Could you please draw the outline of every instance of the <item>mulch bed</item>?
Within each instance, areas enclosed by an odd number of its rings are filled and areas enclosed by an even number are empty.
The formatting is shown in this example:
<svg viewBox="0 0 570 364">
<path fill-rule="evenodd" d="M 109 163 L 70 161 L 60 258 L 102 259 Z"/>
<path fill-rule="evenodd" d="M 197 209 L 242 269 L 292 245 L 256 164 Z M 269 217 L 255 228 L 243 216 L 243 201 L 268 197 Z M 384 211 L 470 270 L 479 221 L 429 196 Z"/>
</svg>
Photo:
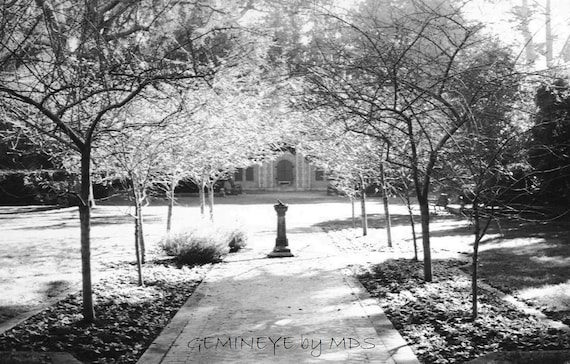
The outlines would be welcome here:
<svg viewBox="0 0 570 364">
<path fill-rule="evenodd" d="M 112 273 L 93 286 L 94 298 L 97 321 L 93 324 L 83 324 L 81 310 L 82 300 L 80 291 L 71 295 L 0 335 L 0 351 L 70 352 L 75 358 L 87 363 L 135 363 L 170 320 L 191 295 L 211 266 L 193 267 L 178 267 L 167 261 L 152 261 L 144 265 L 145 287 L 137 287 L 136 270 L 134 265 L 127 263 L 112 264 L 107 267 Z"/>
</svg>

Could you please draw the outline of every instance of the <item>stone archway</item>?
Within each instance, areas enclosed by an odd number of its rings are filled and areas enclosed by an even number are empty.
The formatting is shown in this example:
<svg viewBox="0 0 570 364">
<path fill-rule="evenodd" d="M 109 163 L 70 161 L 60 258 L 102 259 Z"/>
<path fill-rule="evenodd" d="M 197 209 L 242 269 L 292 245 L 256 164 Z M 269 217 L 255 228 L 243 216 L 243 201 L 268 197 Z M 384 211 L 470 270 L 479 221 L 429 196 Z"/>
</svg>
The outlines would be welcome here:
<svg viewBox="0 0 570 364">
<path fill-rule="evenodd" d="M 280 184 L 291 184 L 293 180 L 294 176 L 293 175 L 293 171 L 294 167 L 292 162 L 289 161 L 284 159 L 284 160 L 279 161 L 276 168 L 276 175 L 277 175 L 276 179 L 279 185 Z"/>
</svg>

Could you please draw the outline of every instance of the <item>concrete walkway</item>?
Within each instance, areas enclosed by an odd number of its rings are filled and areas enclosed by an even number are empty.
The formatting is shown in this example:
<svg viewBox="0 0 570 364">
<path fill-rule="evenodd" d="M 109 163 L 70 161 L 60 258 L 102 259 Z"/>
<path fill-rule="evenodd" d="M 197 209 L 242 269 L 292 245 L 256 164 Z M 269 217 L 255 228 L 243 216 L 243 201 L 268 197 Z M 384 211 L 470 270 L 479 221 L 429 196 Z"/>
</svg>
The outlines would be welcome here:
<svg viewBox="0 0 570 364">
<path fill-rule="evenodd" d="M 178 363 L 418 363 L 416 357 L 373 299 L 367 293 L 346 267 L 357 259 L 337 249 L 319 228 L 298 228 L 288 232 L 289 245 L 295 257 L 270 259 L 265 257 L 272 249 L 275 239 L 275 232 L 260 232 L 250 238 L 249 246 L 245 251 L 231 255 L 227 261 L 214 267 L 192 296 L 139 360 L 139 364 Z"/>
</svg>

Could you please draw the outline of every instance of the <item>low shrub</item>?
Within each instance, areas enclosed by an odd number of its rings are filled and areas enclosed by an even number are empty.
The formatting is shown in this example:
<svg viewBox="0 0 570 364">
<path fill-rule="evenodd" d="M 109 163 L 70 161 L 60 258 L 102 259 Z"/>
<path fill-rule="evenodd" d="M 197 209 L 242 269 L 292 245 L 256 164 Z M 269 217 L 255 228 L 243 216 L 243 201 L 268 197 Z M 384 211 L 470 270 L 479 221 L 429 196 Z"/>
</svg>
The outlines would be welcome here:
<svg viewBox="0 0 570 364">
<path fill-rule="evenodd" d="M 230 249 L 230 253 L 236 252 L 244 248 L 247 244 L 247 237 L 246 233 L 238 228 L 234 228 L 229 231 L 228 240 L 229 241 L 228 245 Z"/>
<path fill-rule="evenodd" d="M 159 247 L 168 255 L 174 257 L 179 264 L 190 265 L 201 265 L 211 263 L 217 263 L 223 260 L 224 256 L 231 252 L 236 252 L 246 246 L 247 237 L 244 231 L 238 228 L 216 227 L 218 226 L 210 225 L 199 228 L 185 231 L 167 236 L 159 243 Z"/>
<path fill-rule="evenodd" d="M 176 261 L 181 264 L 193 266 L 220 262 L 229 251 L 229 247 L 220 236 L 206 234 L 202 234 L 198 231 L 188 231 L 169 236 L 160 241 L 160 246 L 167 255 L 175 257 Z"/>
</svg>

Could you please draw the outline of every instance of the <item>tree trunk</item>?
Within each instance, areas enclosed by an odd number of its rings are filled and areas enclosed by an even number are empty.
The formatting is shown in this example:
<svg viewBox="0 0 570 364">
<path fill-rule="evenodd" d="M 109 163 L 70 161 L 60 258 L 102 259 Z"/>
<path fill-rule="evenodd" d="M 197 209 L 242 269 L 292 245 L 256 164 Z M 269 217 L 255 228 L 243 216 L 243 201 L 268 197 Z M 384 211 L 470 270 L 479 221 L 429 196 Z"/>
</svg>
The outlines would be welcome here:
<svg viewBox="0 0 570 364">
<path fill-rule="evenodd" d="M 210 221 L 213 222 L 214 220 L 214 184 L 212 183 L 211 182 L 208 186 L 208 201 L 209 213 Z"/>
<path fill-rule="evenodd" d="M 205 184 L 201 183 L 199 183 L 199 193 L 200 205 L 200 209 L 201 217 L 204 218 L 205 216 L 205 193 L 204 188 L 205 190 Z"/>
<path fill-rule="evenodd" d="M 546 58 L 547 68 L 551 68 L 553 64 L 553 37 L 552 33 L 551 14 L 551 0 L 546 0 L 545 13 L 545 30 L 546 40 L 545 38 L 546 46 Z"/>
<path fill-rule="evenodd" d="M 92 208 L 95 207 L 96 207 L 96 203 L 93 190 L 93 185 L 92 180 L 89 185 L 90 186 L 89 195 L 89 203 Z"/>
<path fill-rule="evenodd" d="M 404 183 L 405 189 L 405 194 L 395 188 L 394 191 L 398 196 L 403 203 L 405 203 L 408 213 L 408 217 L 412 233 L 414 252 L 414 261 L 418 261 L 417 235 L 415 228 L 415 221 L 413 213 L 413 209 L 411 203 L 410 193 L 409 193 L 407 184 Z"/>
<path fill-rule="evenodd" d="M 384 188 L 383 194 L 384 192 L 383 202 L 386 222 L 386 226 L 387 240 L 388 247 L 392 247 L 392 242 L 391 225 L 391 221 L 389 207 L 389 202 L 388 198 L 386 194 L 387 191 Z"/>
<path fill-rule="evenodd" d="M 169 187 L 169 191 L 167 193 L 167 197 L 169 202 L 168 206 L 167 217 L 167 234 L 170 234 L 172 225 L 172 219 L 173 209 L 174 203 L 176 182 L 175 181 L 171 181 L 171 183 Z"/>
<path fill-rule="evenodd" d="M 420 182 L 420 172 L 418 166 L 418 158 L 416 146 L 416 141 L 414 140 L 413 125 L 412 120 L 407 120 L 408 136 L 410 143 L 412 176 L 420 209 L 424 263 L 424 279 L 427 283 L 432 281 L 432 267 L 430 243 L 430 238 L 429 225 L 430 221 L 428 196 L 429 194 L 430 174 L 436 159 L 435 151 L 430 152 L 430 161 L 427 166 L 423 180 L 423 182 Z M 440 143 L 444 142 L 443 138 Z"/>
<path fill-rule="evenodd" d="M 355 208 L 355 201 L 354 197 L 350 197 L 351 204 L 352 216 L 352 227 L 355 228 L 356 228 Z"/>
<path fill-rule="evenodd" d="M 568 36 L 560 52 L 560 56 L 564 62 L 570 62 L 570 36 Z"/>
<path fill-rule="evenodd" d="M 425 195 L 419 195 L 418 200 L 420 208 L 421 224 L 422 234 L 422 238 L 424 265 L 424 278 L 426 282 L 432 282 L 432 266 L 431 257 L 429 223 L 430 222 L 428 197 L 426 193 Z"/>
<path fill-rule="evenodd" d="M 418 259 L 417 238 L 415 228 L 415 222 L 409 196 L 407 196 L 407 202 L 406 200 L 408 212 L 410 224 L 412 232 L 413 241 L 414 253 L 414 260 L 416 261 L 420 260 Z"/>
<path fill-rule="evenodd" d="M 135 204 L 135 228 L 134 232 L 135 238 L 135 249 L 136 259 L 138 278 L 138 285 L 143 287 L 144 283 L 142 271 L 142 257 L 141 240 L 142 234 L 141 229 L 142 225 L 140 221 L 141 213 L 141 201 L 138 190 L 133 183 L 133 192 Z"/>
<path fill-rule="evenodd" d="M 144 223 L 143 212 L 142 214 L 143 207 L 143 203 L 146 197 L 144 197 L 145 193 L 141 191 L 140 196 L 141 196 L 139 204 L 139 208 L 137 214 L 137 221 L 139 225 L 139 244 L 141 251 L 141 263 L 144 264 L 146 260 L 145 255 L 146 257 L 146 250 L 143 229 Z"/>
<path fill-rule="evenodd" d="M 362 226 L 362 231 L 363 236 L 367 236 L 368 225 L 366 209 L 366 195 L 365 188 L 364 185 L 361 189 L 361 206 Z"/>
<path fill-rule="evenodd" d="M 530 12 L 528 4 L 528 0 L 522 0 L 521 26 L 522 33 L 525 43 L 525 51 L 528 62 L 532 64 L 536 59 L 536 53 L 534 47 L 533 36 L 531 32 L 529 27 L 530 19 Z"/>
<path fill-rule="evenodd" d="M 478 254 L 479 244 L 481 239 L 480 226 L 480 220 L 478 204 L 477 199 L 474 199 L 472 207 L 473 211 L 474 233 L 475 237 L 473 249 L 472 264 L 472 318 L 476 319 L 478 315 L 478 297 L 477 290 L 478 286 L 477 282 L 478 274 Z"/>
<path fill-rule="evenodd" d="M 380 166 L 381 181 L 383 198 L 383 202 L 385 215 L 386 225 L 385 225 L 387 236 L 387 243 L 388 247 L 392 247 L 391 221 L 389 207 L 388 190 L 386 185 L 384 171 L 384 167 L 383 162 Z"/>
<path fill-rule="evenodd" d="M 94 307 L 92 293 L 92 286 L 90 254 L 90 228 L 91 208 L 89 203 L 90 179 L 90 146 L 86 145 L 81 155 L 81 179 L 80 202 L 79 210 L 80 218 L 80 233 L 81 249 L 82 271 L 83 320 L 87 323 L 93 323 L 95 319 Z"/>
</svg>

